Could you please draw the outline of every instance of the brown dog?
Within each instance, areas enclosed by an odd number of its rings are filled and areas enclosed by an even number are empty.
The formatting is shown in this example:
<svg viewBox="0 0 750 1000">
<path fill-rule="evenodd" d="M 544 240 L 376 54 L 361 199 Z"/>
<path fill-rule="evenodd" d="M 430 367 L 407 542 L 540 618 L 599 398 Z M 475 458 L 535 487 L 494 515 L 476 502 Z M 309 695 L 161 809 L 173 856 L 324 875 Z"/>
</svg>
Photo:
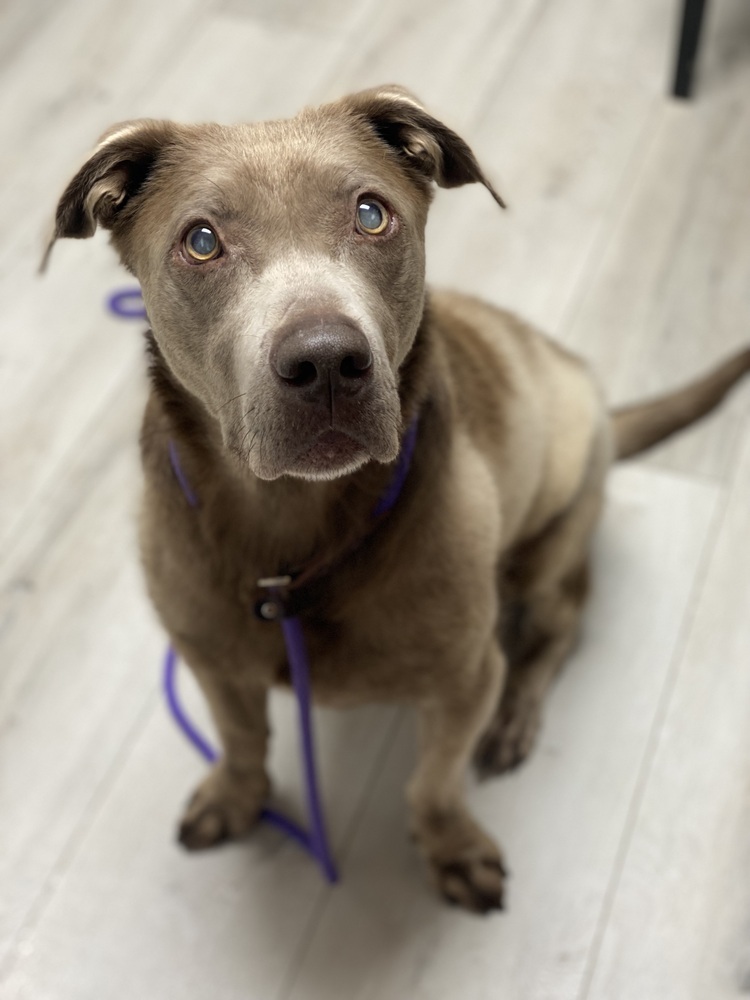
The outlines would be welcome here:
<svg viewBox="0 0 750 1000">
<path fill-rule="evenodd" d="M 247 833 L 268 796 L 266 697 L 269 688 L 288 679 L 280 628 L 253 615 L 263 576 L 300 571 L 307 585 L 289 590 L 307 633 L 315 698 L 332 705 L 408 699 L 420 709 L 420 757 L 408 790 L 413 831 L 441 894 L 473 911 L 501 907 L 504 872 L 498 847 L 467 811 L 461 784 L 472 754 L 484 772 L 500 772 L 526 757 L 538 728 L 541 699 L 575 639 L 587 583 L 587 554 L 610 461 L 648 447 L 708 411 L 750 366 L 747 350 L 692 387 L 650 404 L 609 415 L 587 366 L 511 315 L 463 296 L 424 293 L 424 229 L 432 187 L 482 182 L 501 205 L 467 145 L 401 88 L 387 86 L 304 112 L 290 121 L 228 127 L 139 120 L 111 129 L 61 196 L 54 237 L 88 237 L 99 224 L 110 230 L 121 259 L 140 281 L 151 324 L 152 389 L 141 434 L 146 486 L 140 539 L 151 596 L 171 638 L 203 687 L 221 736 L 224 756 L 194 794 L 181 824 L 180 840 L 194 849 Z M 391 478 L 404 430 L 418 419 L 416 452 L 402 496 L 389 517 L 373 523 L 372 508 Z M 200 506 L 191 508 L 169 465 L 170 441 Z"/>
</svg>

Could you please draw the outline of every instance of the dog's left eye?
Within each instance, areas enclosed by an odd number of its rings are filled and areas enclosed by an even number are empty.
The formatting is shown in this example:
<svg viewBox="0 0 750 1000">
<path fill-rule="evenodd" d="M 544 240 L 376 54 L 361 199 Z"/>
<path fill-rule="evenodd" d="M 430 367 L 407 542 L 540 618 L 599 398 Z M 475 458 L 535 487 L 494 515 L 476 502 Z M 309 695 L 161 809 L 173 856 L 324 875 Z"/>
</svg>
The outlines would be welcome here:
<svg viewBox="0 0 750 1000">
<path fill-rule="evenodd" d="M 386 208 L 374 198 L 364 197 L 358 201 L 356 216 L 356 223 L 359 231 L 367 235 L 378 235 L 385 231 L 391 219 Z"/>
<path fill-rule="evenodd" d="M 193 259 L 201 262 L 210 260 L 216 257 L 220 250 L 220 243 L 217 235 L 208 225 L 202 224 L 191 229 L 186 236 L 184 242 L 185 251 Z"/>
</svg>

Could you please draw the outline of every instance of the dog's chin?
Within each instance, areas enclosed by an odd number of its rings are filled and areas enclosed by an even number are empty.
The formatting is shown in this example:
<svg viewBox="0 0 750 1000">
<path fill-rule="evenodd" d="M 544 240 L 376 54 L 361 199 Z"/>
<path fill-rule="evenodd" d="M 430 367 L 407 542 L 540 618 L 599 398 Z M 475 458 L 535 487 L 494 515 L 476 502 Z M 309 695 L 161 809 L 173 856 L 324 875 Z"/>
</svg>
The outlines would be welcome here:
<svg viewBox="0 0 750 1000">
<path fill-rule="evenodd" d="M 285 470 L 284 474 L 310 480 L 332 480 L 352 473 L 370 460 L 371 455 L 361 443 L 340 431 L 330 430 L 318 437 L 309 448 L 300 453 Z"/>
<path fill-rule="evenodd" d="M 247 455 L 246 459 L 257 478 L 269 481 L 288 476 L 313 481 L 333 480 L 351 474 L 370 461 L 389 462 L 397 456 L 398 444 L 393 448 L 383 441 L 372 447 L 339 430 L 328 430 L 298 451 L 293 451 L 285 455 L 277 453 L 271 460 L 261 460 L 259 455 Z"/>
</svg>

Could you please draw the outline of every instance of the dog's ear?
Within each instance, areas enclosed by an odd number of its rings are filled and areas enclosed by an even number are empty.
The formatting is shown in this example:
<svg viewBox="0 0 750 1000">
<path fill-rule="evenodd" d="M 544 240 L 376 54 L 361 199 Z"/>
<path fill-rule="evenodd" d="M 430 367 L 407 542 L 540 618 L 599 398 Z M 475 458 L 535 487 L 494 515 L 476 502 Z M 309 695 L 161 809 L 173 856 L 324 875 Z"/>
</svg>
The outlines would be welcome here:
<svg viewBox="0 0 750 1000">
<path fill-rule="evenodd" d="M 505 207 L 505 203 L 484 174 L 469 146 L 454 132 L 440 121 L 431 116 L 411 93 L 398 85 L 390 85 L 360 92 L 345 98 L 343 103 L 373 129 L 379 139 L 385 143 L 396 153 L 404 167 L 418 179 L 432 181 L 443 187 L 449 188 L 471 183 L 482 183 L 501 207 Z"/>
<path fill-rule="evenodd" d="M 149 119 L 121 123 L 110 128 L 99 140 L 93 152 L 70 182 L 61 197 L 57 207 L 53 230 L 42 261 L 41 270 L 45 268 L 55 241 L 59 238 L 86 238 L 93 235 L 98 224 L 107 229 L 112 229 L 133 199 L 144 186 L 159 158 L 174 139 L 175 127 L 171 122 Z"/>
</svg>

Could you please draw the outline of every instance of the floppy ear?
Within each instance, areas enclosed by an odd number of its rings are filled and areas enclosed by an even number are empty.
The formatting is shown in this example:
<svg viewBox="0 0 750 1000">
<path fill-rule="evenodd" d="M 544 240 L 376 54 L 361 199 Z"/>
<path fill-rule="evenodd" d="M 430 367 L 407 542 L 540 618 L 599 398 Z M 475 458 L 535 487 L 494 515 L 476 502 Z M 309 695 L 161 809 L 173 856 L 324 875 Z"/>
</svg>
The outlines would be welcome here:
<svg viewBox="0 0 750 1000">
<path fill-rule="evenodd" d="M 452 130 L 429 114 L 415 97 L 399 85 L 390 85 L 355 93 L 344 100 L 345 104 L 367 123 L 381 140 L 397 154 L 403 166 L 419 179 L 433 181 L 440 186 L 448 188 L 476 182 L 483 184 L 501 207 L 505 207 L 505 203 L 485 176 L 468 145 Z"/>
<path fill-rule="evenodd" d="M 148 179 L 159 157 L 174 139 L 175 129 L 170 122 L 144 119 L 122 123 L 112 127 L 101 137 L 94 151 L 68 185 L 58 203 L 53 231 L 42 262 L 41 271 L 45 268 L 53 245 L 58 238 L 86 238 L 93 235 L 98 224 L 112 230 Z"/>
</svg>

